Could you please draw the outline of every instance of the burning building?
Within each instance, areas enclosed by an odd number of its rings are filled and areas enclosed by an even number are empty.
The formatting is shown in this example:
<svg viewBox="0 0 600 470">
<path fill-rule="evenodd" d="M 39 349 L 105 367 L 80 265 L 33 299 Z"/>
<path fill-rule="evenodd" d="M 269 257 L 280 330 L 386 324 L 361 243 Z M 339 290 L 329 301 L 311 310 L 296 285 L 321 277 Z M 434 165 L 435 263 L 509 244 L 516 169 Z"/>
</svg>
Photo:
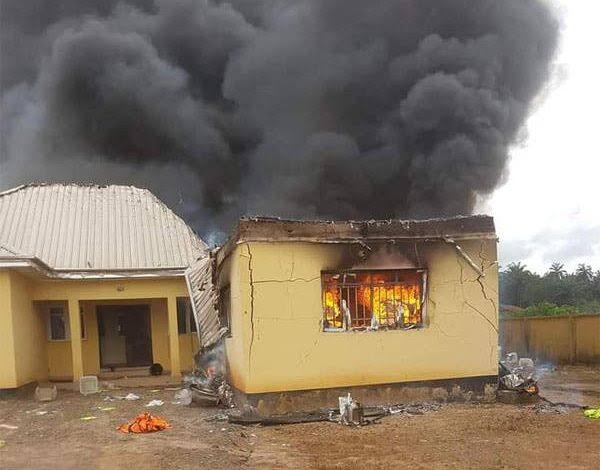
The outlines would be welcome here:
<svg viewBox="0 0 600 470">
<path fill-rule="evenodd" d="M 485 215 L 444 219 L 327 222 L 253 218 L 242 219 L 230 239 L 213 257 L 213 274 L 216 309 L 208 313 L 197 306 L 208 303 L 207 289 L 201 290 L 205 299 L 194 296 L 194 277 L 190 276 L 202 344 L 205 349 L 223 339 L 228 379 L 235 390 L 238 404 L 247 403 L 267 412 L 335 405 L 338 395 L 349 391 L 365 403 L 446 398 L 450 396 L 483 395 L 487 384 L 497 384 L 498 304 L 496 238 L 493 219 Z"/>
</svg>

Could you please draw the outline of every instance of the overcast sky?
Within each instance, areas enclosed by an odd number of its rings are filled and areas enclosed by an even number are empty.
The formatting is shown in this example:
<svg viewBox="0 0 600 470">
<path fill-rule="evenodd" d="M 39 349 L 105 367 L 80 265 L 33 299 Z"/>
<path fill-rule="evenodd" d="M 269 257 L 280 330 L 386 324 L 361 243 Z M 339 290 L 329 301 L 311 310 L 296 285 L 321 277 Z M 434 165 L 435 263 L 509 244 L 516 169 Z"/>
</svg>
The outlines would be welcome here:
<svg viewBox="0 0 600 470">
<path fill-rule="evenodd" d="M 481 211 L 494 214 L 500 239 L 500 262 L 503 266 L 513 261 L 522 261 L 532 270 L 544 272 L 553 261 L 563 262 L 568 270 L 583 262 L 600 270 L 600 152 L 598 142 L 600 135 L 598 112 L 600 108 L 600 70 L 596 24 L 600 10 L 600 0 L 555 0 L 563 22 L 561 45 L 556 60 L 556 69 L 549 88 L 528 120 L 526 138 L 512 150 L 507 182 L 482 206 Z"/>
</svg>

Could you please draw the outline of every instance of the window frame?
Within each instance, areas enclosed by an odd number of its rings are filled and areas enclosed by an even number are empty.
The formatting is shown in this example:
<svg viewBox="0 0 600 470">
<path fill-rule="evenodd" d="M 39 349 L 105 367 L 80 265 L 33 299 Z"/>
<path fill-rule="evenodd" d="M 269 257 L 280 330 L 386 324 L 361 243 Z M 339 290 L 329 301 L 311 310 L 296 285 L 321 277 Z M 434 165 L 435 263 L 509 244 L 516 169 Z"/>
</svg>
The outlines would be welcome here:
<svg viewBox="0 0 600 470">
<path fill-rule="evenodd" d="M 59 342 L 68 341 L 70 340 L 69 323 L 65 311 L 64 307 L 60 306 L 50 306 L 47 313 L 48 337 L 48 341 Z M 53 317 L 60 317 L 63 324 L 64 333 L 64 337 L 54 337 L 53 330 Z"/>
<path fill-rule="evenodd" d="M 66 307 L 63 305 L 55 305 L 57 304 L 47 306 L 46 314 L 47 336 L 47 340 L 51 342 L 62 342 L 71 341 L 71 334 L 69 316 Z M 52 316 L 60 316 L 61 316 L 64 327 L 64 331 L 65 333 L 63 338 L 54 338 L 52 332 Z M 87 326 L 85 320 L 85 316 L 82 308 L 79 309 L 80 320 L 81 340 L 87 340 Z M 53 310 L 60 310 L 60 312 L 53 312 Z"/>
<path fill-rule="evenodd" d="M 178 335 L 197 334 L 197 328 L 194 316 L 193 311 L 192 305 L 190 297 L 176 297 L 177 311 Z M 180 302 L 186 302 L 185 307 L 183 329 L 185 331 L 181 332 L 179 319 L 180 309 L 179 311 Z"/>
<path fill-rule="evenodd" d="M 224 336 L 228 338 L 232 338 L 231 317 L 231 287 L 229 283 L 219 289 L 218 308 L 218 315 L 219 323 L 221 328 L 226 328 L 227 332 Z M 226 323 L 222 322 L 225 318 Z"/>
<path fill-rule="evenodd" d="M 428 269 L 423 268 L 384 268 L 380 269 L 359 269 L 337 270 L 321 270 L 321 331 L 325 333 L 348 332 L 383 331 L 400 331 L 419 330 L 426 327 L 427 307 Z M 394 326 L 381 325 L 376 328 L 372 328 L 364 325 L 358 326 L 347 326 L 345 321 L 341 327 L 330 326 L 326 326 L 327 317 L 325 301 L 326 289 L 326 281 L 325 276 L 330 275 L 339 275 L 341 276 L 351 274 L 356 276 L 360 274 L 371 275 L 379 273 L 400 273 L 405 272 L 417 274 L 420 278 L 420 322 L 411 325 L 407 327 L 397 324 Z M 391 284 L 401 283 L 396 274 L 396 280 Z M 355 285 L 347 287 L 358 289 L 359 283 Z M 375 286 L 372 281 L 369 284 L 371 289 Z M 340 298 L 340 309 L 342 309 L 342 301 Z M 344 284 L 343 280 L 340 284 Z"/>
</svg>

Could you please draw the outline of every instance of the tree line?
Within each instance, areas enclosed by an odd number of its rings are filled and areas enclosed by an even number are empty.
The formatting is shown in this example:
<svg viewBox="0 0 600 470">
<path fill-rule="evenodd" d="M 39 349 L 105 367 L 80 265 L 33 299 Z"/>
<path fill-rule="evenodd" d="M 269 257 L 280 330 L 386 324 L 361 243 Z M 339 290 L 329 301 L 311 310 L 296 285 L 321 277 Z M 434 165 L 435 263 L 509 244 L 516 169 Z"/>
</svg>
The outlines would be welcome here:
<svg viewBox="0 0 600 470">
<path fill-rule="evenodd" d="M 574 272 L 568 273 L 562 263 L 553 263 L 548 271 L 542 275 L 529 271 L 521 262 L 510 264 L 499 272 L 501 314 L 513 316 L 559 315 L 583 313 L 600 313 L 600 271 L 594 271 L 588 264 L 579 264 Z"/>
</svg>

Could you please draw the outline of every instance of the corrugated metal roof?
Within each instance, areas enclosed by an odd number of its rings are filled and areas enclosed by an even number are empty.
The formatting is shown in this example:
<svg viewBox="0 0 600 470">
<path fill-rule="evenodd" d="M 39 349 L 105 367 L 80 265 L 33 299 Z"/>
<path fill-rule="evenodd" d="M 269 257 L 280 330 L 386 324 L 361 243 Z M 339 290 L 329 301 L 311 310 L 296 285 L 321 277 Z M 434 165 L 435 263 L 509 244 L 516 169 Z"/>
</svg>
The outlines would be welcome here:
<svg viewBox="0 0 600 470">
<path fill-rule="evenodd" d="M 212 281 L 212 260 L 209 256 L 196 261 L 187 269 L 185 274 L 191 299 L 192 307 L 197 326 L 198 333 L 200 344 L 203 349 L 207 348 L 215 344 L 227 333 L 227 329 L 221 326 L 217 306 L 218 297 Z"/>
<path fill-rule="evenodd" d="M 0 256 L 17 256 L 21 255 L 19 252 L 12 248 L 4 245 L 0 244 Z"/>
<path fill-rule="evenodd" d="M 31 184 L 0 193 L 0 248 L 0 256 L 22 255 L 36 257 L 53 269 L 60 270 L 91 270 L 106 271 L 185 268 L 198 258 L 206 254 L 207 246 L 180 218 L 148 190 L 129 186 L 104 186 L 69 184 Z"/>
</svg>

